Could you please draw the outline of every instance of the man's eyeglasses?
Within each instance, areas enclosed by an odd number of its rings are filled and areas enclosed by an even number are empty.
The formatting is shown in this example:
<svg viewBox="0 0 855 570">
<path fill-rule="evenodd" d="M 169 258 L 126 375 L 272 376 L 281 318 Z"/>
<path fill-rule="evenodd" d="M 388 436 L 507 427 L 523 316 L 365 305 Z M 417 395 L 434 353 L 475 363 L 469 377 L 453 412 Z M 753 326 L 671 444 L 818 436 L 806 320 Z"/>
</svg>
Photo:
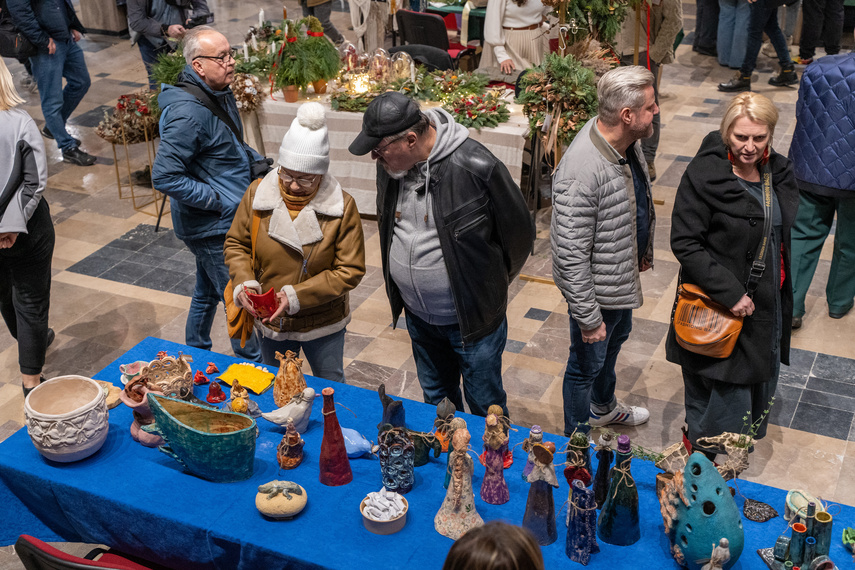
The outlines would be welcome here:
<svg viewBox="0 0 855 570">
<path fill-rule="evenodd" d="M 372 150 L 373 153 L 379 156 L 383 156 L 388 148 L 390 146 L 396 142 L 401 139 L 396 139 L 398 140 L 393 140 L 389 142 L 381 147 L 379 147 L 379 146 Z"/>
<path fill-rule="evenodd" d="M 235 56 L 237 52 L 237 48 L 231 48 L 226 54 L 219 56 L 208 56 L 200 55 L 193 58 L 194 60 L 199 59 L 208 59 L 217 61 L 221 64 L 226 64 L 224 63 L 235 61 Z"/>
<path fill-rule="evenodd" d="M 280 169 L 278 173 L 281 181 L 287 186 L 296 181 L 297 185 L 303 188 L 308 188 L 312 186 L 317 180 L 317 176 L 313 176 L 312 178 L 296 178 L 289 175 Z"/>
</svg>

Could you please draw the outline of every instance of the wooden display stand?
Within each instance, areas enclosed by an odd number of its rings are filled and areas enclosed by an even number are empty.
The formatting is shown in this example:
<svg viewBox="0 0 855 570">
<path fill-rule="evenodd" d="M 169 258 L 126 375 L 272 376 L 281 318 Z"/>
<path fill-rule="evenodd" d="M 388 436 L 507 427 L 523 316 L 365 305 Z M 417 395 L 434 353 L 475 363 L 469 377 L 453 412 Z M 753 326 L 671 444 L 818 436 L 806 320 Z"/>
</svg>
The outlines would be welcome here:
<svg viewBox="0 0 855 570">
<path fill-rule="evenodd" d="M 153 134 L 149 132 L 149 128 L 144 128 L 144 141 L 138 141 L 129 142 L 123 127 L 120 133 L 122 143 L 112 142 L 112 144 L 119 199 L 131 199 L 134 210 L 155 217 L 162 215 L 166 197 L 152 187 L 149 191 L 141 192 L 136 191 L 133 183 L 129 149 L 129 145 L 144 142 L 147 153 L 149 172 L 151 172 L 156 151 Z M 123 187 L 116 148 L 120 144 L 124 147 L 125 161 L 128 179 L 127 187 L 131 193 L 123 195 Z"/>
</svg>

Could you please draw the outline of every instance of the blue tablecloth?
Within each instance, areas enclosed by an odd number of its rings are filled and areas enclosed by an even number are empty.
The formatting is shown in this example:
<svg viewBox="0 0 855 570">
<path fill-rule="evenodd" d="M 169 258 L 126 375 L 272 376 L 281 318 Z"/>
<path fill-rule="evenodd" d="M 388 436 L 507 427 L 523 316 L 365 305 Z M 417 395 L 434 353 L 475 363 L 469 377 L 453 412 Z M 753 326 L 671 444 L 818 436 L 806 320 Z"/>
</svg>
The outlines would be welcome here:
<svg viewBox="0 0 855 570">
<path fill-rule="evenodd" d="M 367 493 L 381 489 L 379 461 L 372 457 L 351 460 L 354 481 L 343 487 L 325 487 L 318 482 L 318 459 L 323 430 L 320 399 L 316 401 L 306 434 L 305 459 L 298 469 L 277 473 L 276 448 L 285 430 L 260 418 L 254 475 L 247 481 L 227 484 L 212 483 L 183 472 L 181 465 L 159 451 L 141 446 L 130 438 L 131 411 L 123 405 L 111 410 L 109 435 L 102 449 L 90 458 L 71 464 L 51 463 L 40 456 L 23 428 L 0 445 L 0 545 L 10 545 L 24 532 L 49 541 L 77 541 L 108 544 L 123 551 L 178 568 L 262 569 L 267 568 L 409 568 L 440 568 L 453 541 L 436 533 L 432 521 L 444 498 L 445 455 L 416 470 L 416 486 L 407 496 L 410 506 L 407 523 L 400 533 L 389 536 L 372 535 L 363 527 L 358 505 Z M 655 476 L 658 471 L 650 462 L 635 460 L 632 467 L 640 497 L 642 539 L 628 548 L 600 544 L 602 551 L 593 557 L 588 568 L 678 568 L 671 558 L 655 493 Z M 335 399 L 355 413 L 337 406 L 341 426 L 355 428 L 374 441 L 382 407 L 375 392 L 307 376 L 307 383 L 318 391 L 327 386 L 335 387 Z M 307 489 L 307 508 L 292 521 L 269 521 L 253 505 L 258 485 L 276 479 L 295 481 Z M 482 502 L 478 494 L 484 470 L 477 462 L 473 481 L 478 511 L 485 520 L 501 519 L 521 525 L 529 486 L 520 479 L 526 456 L 517 446 L 514 465 L 505 472 L 512 501 L 499 507 Z M 160 349 L 176 355 L 180 350 L 194 357 L 194 370 L 211 361 L 224 371 L 236 359 L 149 337 L 95 376 L 119 384 L 119 364 L 155 358 Z M 746 547 L 735 569 L 765 569 L 755 549 L 772 546 L 787 524 L 781 518 L 762 524 L 745 521 Z M 855 526 L 855 508 L 843 507 L 835 514 L 832 557 L 840 566 L 849 562 L 840 540 L 843 526 Z M 417 402 L 405 401 L 407 425 L 416 430 L 430 431 L 436 408 Z M 547 569 L 574 565 L 565 555 L 564 509 L 559 516 L 559 541 L 542 549 Z M 784 490 L 739 481 L 743 495 L 770 503 L 783 514 Z M 475 448 L 479 451 L 484 419 L 465 415 Z M 559 473 L 562 484 L 555 492 L 556 510 L 562 509 L 569 487 Z M 263 411 L 273 410 L 272 390 L 255 399 Z M 527 429 L 511 432 L 511 446 L 527 437 Z M 567 438 L 545 434 L 559 449 Z M 197 387 L 197 396 L 204 398 L 208 387 Z"/>
</svg>

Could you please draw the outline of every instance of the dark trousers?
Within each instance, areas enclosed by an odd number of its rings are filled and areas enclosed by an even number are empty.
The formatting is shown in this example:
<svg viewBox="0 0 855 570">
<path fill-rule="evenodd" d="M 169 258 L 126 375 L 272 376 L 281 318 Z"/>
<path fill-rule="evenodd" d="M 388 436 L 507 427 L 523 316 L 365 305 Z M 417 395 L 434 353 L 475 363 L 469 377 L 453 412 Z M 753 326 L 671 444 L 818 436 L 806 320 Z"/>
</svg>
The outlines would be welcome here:
<svg viewBox="0 0 855 570">
<path fill-rule="evenodd" d="M 695 35 L 693 43 L 693 49 L 703 48 L 712 50 L 716 48 L 716 44 L 719 15 L 719 5 L 718 0 L 696 0 L 696 16 Z"/>
<path fill-rule="evenodd" d="M 301 5 L 302 11 L 304 17 L 315 16 L 321 23 L 323 27 L 324 33 L 336 46 L 345 40 L 331 21 L 332 0 L 316 6 L 308 7 L 304 0 Z"/>
<path fill-rule="evenodd" d="M 781 69 L 793 69 L 794 65 L 784 36 L 778 22 L 778 6 L 766 0 L 758 0 L 750 5 L 750 10 L 745 58 L 740 71 L 743 76 L 750 76 L 756 66 L 756 62 L 762 43 L 762 34 L 766 33 L 775 49 L 778 56 Z"/>
<path fill-rule="evenodd" d="M 156 62 L 159 55 L 165 53 L 170 53 L 171 49 L 168 44 L 164 44 L 160 47 L 155 47 L 145 36 L 140 36 L 137 42 L 138 47 L 149 78 L 149 88 L 156 91 L 159 87 L 152 77 L 152 67 Z"/>
<path fill-rule="evenodd" d="M 50 303 L 51 263 L 55 240 L 54 228 L 47 203 L 42 198 L 27 225 L 28 234 L 20 233 L 10 249 L 0 249 L 0 312 L 11 335 L 18 341 L 19 366 L 22 373 L 30 375 L 40 374 L 44 365 L 47 346 L 48 316 Z"/>
<path fill-rule="evenodd" d="M 825 48 L 826 54 L 831 55 L 840 53 L 844 16 L 844 0 L 803 0 L 803 20 L 799 51 L 799 58 L 804 59 L 814 58 L 815 48 L 822 43 Z"/>
</svg>

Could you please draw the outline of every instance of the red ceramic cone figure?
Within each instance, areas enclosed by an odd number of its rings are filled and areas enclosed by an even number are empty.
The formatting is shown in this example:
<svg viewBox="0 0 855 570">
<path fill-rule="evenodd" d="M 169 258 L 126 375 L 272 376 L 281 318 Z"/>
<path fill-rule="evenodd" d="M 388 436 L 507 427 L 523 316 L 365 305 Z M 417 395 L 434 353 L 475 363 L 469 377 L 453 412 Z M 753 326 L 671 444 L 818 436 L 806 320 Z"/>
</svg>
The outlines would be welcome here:
<svg viewBox="0 0 855 570">
<path fill-rule="evenodd" d="M 323 400 L 324 431 L 319 464 L 320 468 L 320 483 L 329 486 L 340 486 L 351 482 L 353 477 L 345 447 L 344 440 L 335 410 L 334 396 L 334 390 L 328 387 L 322 390 Z"/>
</svg>

